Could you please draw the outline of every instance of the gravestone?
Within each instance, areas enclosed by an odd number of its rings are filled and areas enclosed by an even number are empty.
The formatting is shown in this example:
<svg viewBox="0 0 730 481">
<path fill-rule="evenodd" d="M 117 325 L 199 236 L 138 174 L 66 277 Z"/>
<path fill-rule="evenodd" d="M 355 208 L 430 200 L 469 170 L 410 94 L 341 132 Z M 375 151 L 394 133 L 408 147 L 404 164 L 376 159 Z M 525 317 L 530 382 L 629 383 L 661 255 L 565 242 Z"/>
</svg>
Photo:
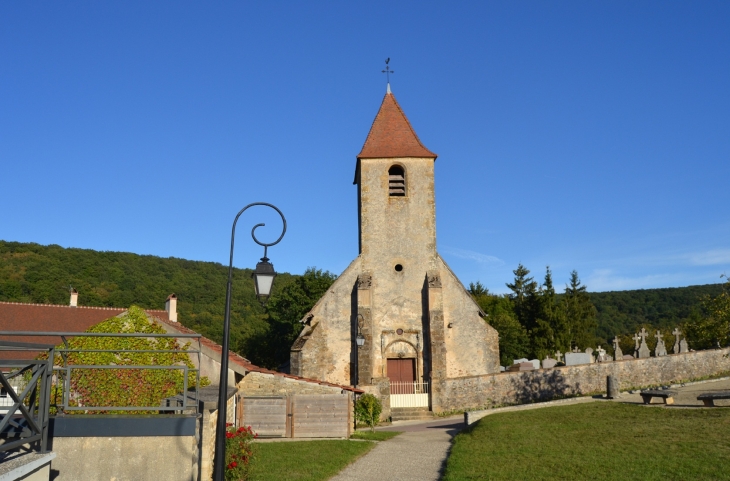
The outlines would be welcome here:
<svg viewBox="0 0 730 481">
<path fill-rule="evenodd" d="M 648 334 L 644 327 L 642 328 L 639 334 L 641 338 L 641 344 L 638 351 L 638 358 L 650 358 L 650 351 L 646 343 L 646 338 Z"/>
<path fill-rule="evenodd" d="M 534 369 L 540 369 L 540 360 L 536 359 L 535 359 L 528 361 L 531 362 L 533 365 Z"/>
<path fill-rule="evenodd" d="M 529 362 L 523 362 L 516 364 L 514 364 L 508 368 L 508 371 L 513 372 L 530 371 L 535 369 L 533 363 L 528 361 Z"/>
<path fill-rule="evenodd" d="M 639 335 L 637 334 L 635 334 L 632 338 L 635 342 L 635 348 L 633 357 L 636 358 L 640 357 L 639 356 L 638 354 L 639 350 L 639 340 L 641 339 Z"/>
<path fill-rule="evenodd" d="M 594 363 L 595 361 L 595 359 L 593 355 L 593 349 L 589 347 L 590 348 L 586 348 L 585 352 L 590 358 L 590 363 Z"/>
<path fill-rule="evenodd" d="M 553 368 L 556 366 L 557 362 L 555 359 L 547 358 L 542 361 L 542 368 L 544 369 L 548 369 Z"/>
<path fill-rule="evenodd" d="M 682 339 L 680 342 L 680 353 L 685 353 L 689 352 L 688 345 L 686 339 Z"/>
<path fill-rule="evenodd" d="M 623 358 L 625 360 L 631 360 L 635 359 L 634 356 L 628 355 L 624 355 Z"/>
<path fill-rule="evenodd" d="M 506 370 L 507 369 L 503 366 L 500 366 L 500 372 L 505 372 Z"/>
<path fill-rule="evenodd" d="M 556 354 L 555 352 L 557 362 L 562 362 L 562 359 L 563 355 L 560 351 L 556 351 Z"/>
<path fill-rule="evenodd" d="M 672 333 L 675 337 L 675 342 L 673 348 L 673 353 L 675 354 L 679 354 L 680 352 L 680 339 L 681 331 L 677 328 L 676 327 Z"/>
<path fill-rule="evenodd" d="M 667 354 L 666 348 L 664 343 L 662 339 L 663 336 L 659 330 L 658 329 L 655 335 L 655 336 L 657 340 L 657 344 L 655 350 L 655 356 L 658 357 L 666 356 Z"/>
<path fill-rule="evenodd" d="M 599 345 L 596 352 L 597 352 L 596 361 L 597 362 L 606 362 L 607 360 L 606 350 L 604 349 Z"/>
<path fill-rule="evenodd" d="M 621 349 L 620 346 L 620 342 L 617 336 L 616 335 L 613 341 L 614 353 L 614 357 L 617 361 L 618 360 L 623 358 L 623 354 Z"/>
<path fill-rule="evenodd" d="M 522 359 L 516 359 L 513 361 L 513 365 L 519 364 L 525 362 L 529 362 L 529 360 L 525 358 L 520 358 Z"/>
<path fill-rule="evenodd" d="M 568 366 L 575 365 L 588 364 L 592 362 L 592 357 L 589 353 L 571 352 L 565 354 L 565 365 Z"/>
</svg>

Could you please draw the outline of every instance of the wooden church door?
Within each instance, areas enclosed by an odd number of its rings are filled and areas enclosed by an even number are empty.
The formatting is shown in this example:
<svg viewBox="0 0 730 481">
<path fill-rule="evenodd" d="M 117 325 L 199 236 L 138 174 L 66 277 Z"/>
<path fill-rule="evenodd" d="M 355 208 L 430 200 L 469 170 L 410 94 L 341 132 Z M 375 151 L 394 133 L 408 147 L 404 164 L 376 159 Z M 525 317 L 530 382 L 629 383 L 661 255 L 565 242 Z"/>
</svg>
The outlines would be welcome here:
<svg viewBox="0 0 730 481">
<path fill-rule="evenodd" d="M 416 379 L 415 370 L 415 359 L 411 358 L 400 358 L 390 359 L 387 359 L 387 371 L 389 379 L 391 383 L 391 394 L 409 394 L 414 392 L 414 388 L 413 383 Z"/>
</svg>

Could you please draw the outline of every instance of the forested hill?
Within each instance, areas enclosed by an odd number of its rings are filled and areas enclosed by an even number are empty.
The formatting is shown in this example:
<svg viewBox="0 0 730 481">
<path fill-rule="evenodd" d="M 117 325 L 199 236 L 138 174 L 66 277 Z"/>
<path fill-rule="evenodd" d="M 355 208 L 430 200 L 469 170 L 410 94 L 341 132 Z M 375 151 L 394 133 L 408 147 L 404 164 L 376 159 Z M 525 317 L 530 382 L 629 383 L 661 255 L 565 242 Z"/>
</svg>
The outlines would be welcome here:
<svg viewBox="0 0 730 481">
<path fill-rule="evenodd" d="M 91 306 L 127 307 L 133 304 L 150 309 L 163 309 L 165 300 L 170 293 L 177 293 L 179 318 L 181 323 L 217 341 L 221 341 L 227 267 L 217 263 L 114 252 L 107 252 L 24 243 L 0 241 L 0 301 L 39 303 L 69 304 L 69 285 L 79 290 L 79 305 Z M 326 290 L 335 278 L 332 274 L 311 269 L 303 275 L 280 274 L 276 279 L 274 293 L 267 312 L 256 302 L 250 269 L 234 269 L 231 346 L 255 362 L 268 367 L 275 367 L 288 359 L 288 349 L 301 326 L 297 322 Z M 590 293 L 590 298 L 598 310 L 598 337 L 607 340 L 618 334 L 633 334 L 642 324 L 658 328 L 674 327 L 689 316 L 693 309 L 698 309 L 700 296 L 720 294 L 722 287 L 721 283 L 701 286 L 595 293 Z"/>
<path fill-rule="evenodd" d="M 598 312 L 598 337 L 605 339 L 612 339 L 614 335 L 627 334 L 632 334 L 638 331 L 642 325 L 647 325 L 657 328 L 674 328 L 687 319 L 693 311 L 699 309 L 699 300 L 704 296 L 717 296 L 722 290 L 722 283 L 674 288 L 666 288 L 589 293 L 590 297 Z"/>
<path fill-rule="evenodd" d="M 222 340 L 222 325 L 228 267 L 218 263 L 195 261 L 118 252 L 106 252 L 49 245 L 0 241 L 0 301 L 8 301 L 68 305 L 70 285 L 79 291 L 79 306 L 128 307 L 133 304 L 149 309 L 163 309 L 167 295 L 177 293 L 179 320 L 185 325 L 219 342 Z M 242 343 L 264 336 L 269 327 L 268 315 L 255 298 L 250 269 L 235 269 L 231 321 L 231 346 L 243 348 Z M 277 277 L 275 287 L 279 289 L 292 282 L 293 275 L 281 274 Z"/>
</svg>

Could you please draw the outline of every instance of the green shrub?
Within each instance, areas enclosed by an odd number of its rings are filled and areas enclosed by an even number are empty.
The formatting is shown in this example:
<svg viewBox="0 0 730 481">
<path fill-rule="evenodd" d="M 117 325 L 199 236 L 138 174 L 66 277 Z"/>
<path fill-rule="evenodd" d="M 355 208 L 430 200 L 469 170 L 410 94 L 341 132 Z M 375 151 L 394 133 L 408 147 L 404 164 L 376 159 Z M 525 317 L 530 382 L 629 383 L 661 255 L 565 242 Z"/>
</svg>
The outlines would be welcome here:
<svg viewBox="0 0 730 481">
<path fill-rule="evenodd" d="M 355 404 L 355 412 L 356 420 L 365 424 L 371 428 L 371 431 L 374 431 L 374 427 L 378 424 L 381 412 L 382 412 L 382 406 L 378 398 L 371 394 L 367 393 L 360 397 Z"/>
</svg>

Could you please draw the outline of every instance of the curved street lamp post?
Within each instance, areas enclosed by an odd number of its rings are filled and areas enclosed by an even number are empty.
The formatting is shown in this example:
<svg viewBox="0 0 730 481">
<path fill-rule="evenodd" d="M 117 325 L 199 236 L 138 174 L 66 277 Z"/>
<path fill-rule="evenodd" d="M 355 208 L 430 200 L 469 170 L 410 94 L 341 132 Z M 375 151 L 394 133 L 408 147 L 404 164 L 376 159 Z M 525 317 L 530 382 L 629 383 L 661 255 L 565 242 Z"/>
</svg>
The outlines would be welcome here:
<svg viewBox="0 0 730 481">
<path fill-rule="evenodd" d="M 258 300 L 264 305 L 270 295 L 276 273 L 267 256 L 268 247 L 278 244 L 282 239 L 286 231 L 286 221 L 282 212 L 276 207 L 270 203 L 256 202 L 248 205 L 238 212 L 233 222 L 231 238 L 230 259 L 226 295 L 224 325 L 223 340 L 221 358 L 218 406 L 218 416 L 216 424 L 215 454 L 213 480 L 218 481 L 224 481 L 225 473 L 225 442 L 226 438 L 228 367 L 230 316 L 234 244 L 236 224 L 240 216 L 249 208 L 253 206 L 266 206 L 274 209 L 281 216 L 283 224 L 283 231 L 277 240 L 271 243 L 262 243 L 255 237 L 255 230 L 265 224 L 261 223 L 254 226 L 251 232 L 254 242 L 264 247 L 264 254 L 252 275 Z"/>
</svg>

